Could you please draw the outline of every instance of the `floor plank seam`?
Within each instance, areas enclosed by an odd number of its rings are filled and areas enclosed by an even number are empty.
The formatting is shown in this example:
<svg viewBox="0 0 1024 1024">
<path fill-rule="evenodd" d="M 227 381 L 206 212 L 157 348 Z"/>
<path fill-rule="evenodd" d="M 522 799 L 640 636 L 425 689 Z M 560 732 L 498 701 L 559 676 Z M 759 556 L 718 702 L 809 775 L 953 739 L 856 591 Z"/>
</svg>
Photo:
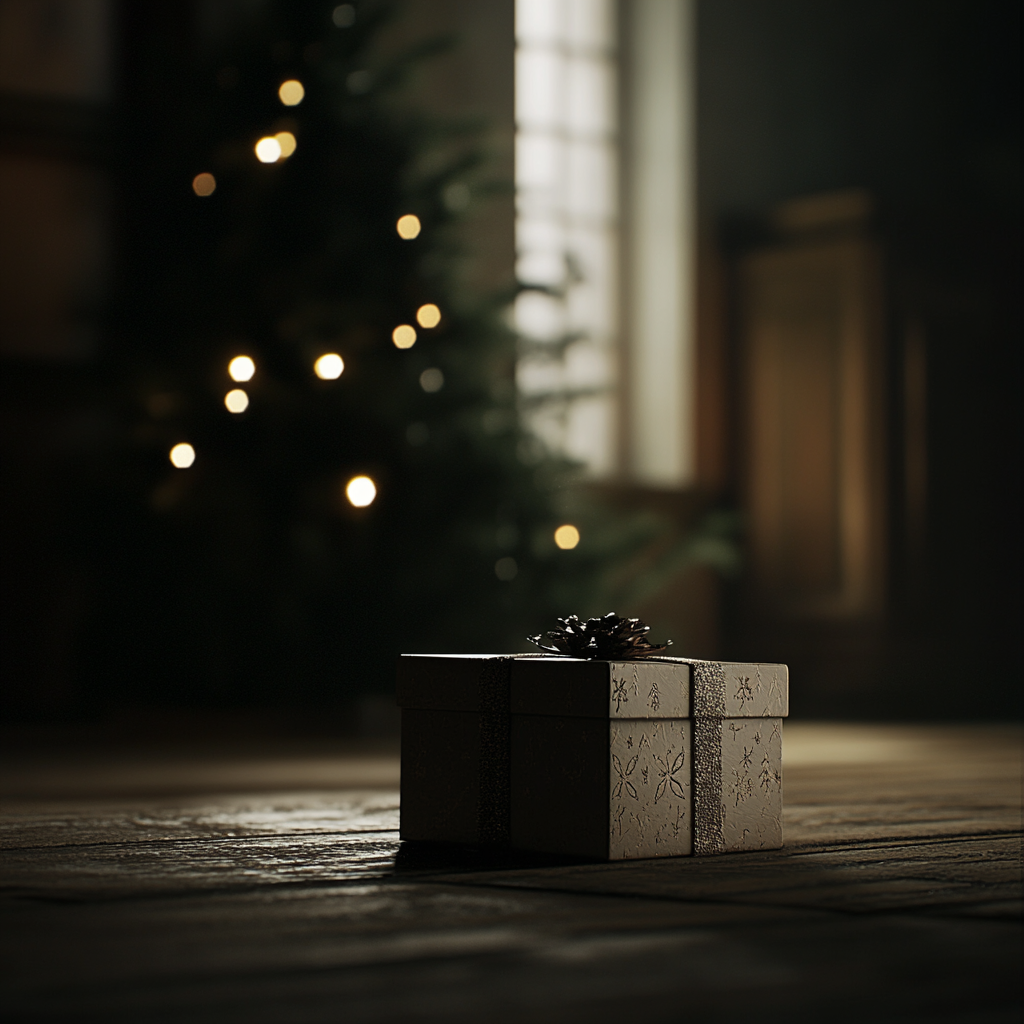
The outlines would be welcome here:
<svg viewBox="0 0 1024 1024">
<path fill-rule="evenodd" d="M 197 836 L 156 838 L 87 843 L 73 843 L 16 847 L 0 847 L 0 859 L 5 853 L 28 852 L 46 850 L 79 850 L 100 848 L 113 849 L 124 847 L 130 848 L 148 846 L 180 845 L 190 843 L 200 843 L 211 844 L 219 842 L 233 842 L 253 840 L 280 839 L 299 839 L 320 836 L 353 836 L 398 835 L 398 829 L 370 829 L 355 831 L 316 831 L 285 833 L 261 833 L 230 836 Z"/>
</svg>

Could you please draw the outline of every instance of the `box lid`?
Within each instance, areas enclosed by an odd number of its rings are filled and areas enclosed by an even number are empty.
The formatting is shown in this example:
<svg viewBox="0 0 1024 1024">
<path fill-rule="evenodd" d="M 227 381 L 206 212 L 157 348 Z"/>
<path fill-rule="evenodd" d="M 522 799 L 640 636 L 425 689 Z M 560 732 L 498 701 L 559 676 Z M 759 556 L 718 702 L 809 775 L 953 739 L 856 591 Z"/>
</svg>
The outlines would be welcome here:
<svg viewBox="0 0 1024 1024">
<path fill-rule="evenodd" d="M 785 665 L 728 663 L 678 658 L 653 658 L 626 662 L 594 661 L 554 657 L 519 659 L 513 662 L 511 680 L 511 713 L 620 719 L 705 717 L 740 718 L 788 716 L 788 669 Z"/>
<path fill-rule="evenodd" d="M 611 719 L 711 717 L 746 718 L 788 716 L 788 668 L 784 665 L 760 663 L 747 664 L 664 657 L 624 662 L 598 661 L 536 655 L 403 655 L 398 662 L 398 704 L 403 707 L 446 710 L 485 711 L 508 699 L 511 713 Z"/>
<path fill-rule="evenodd" d="M 508 674 L 512 655 L 454 655 L 404 654 L 398 660 L 396 701 L 400 707 L 433 710 L 467 711 L 480 712 L 492 709 L 496 699 L 507 706 L 509 681 Z"/>
</svg>

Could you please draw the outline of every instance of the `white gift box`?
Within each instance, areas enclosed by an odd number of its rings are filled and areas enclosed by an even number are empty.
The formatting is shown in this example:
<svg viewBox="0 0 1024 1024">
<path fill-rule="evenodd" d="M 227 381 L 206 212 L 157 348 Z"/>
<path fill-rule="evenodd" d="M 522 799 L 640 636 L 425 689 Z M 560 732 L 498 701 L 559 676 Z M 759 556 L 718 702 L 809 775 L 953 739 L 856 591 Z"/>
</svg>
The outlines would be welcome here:
<svg viewBox="0 0 1024 1024">
<path fill-rule="evenodd" d="M 539 656 L 496 656 L 405 655 L 400 659 L 398 697 L 402 712 L 402 785 L 401 832 L 403 839 L 504 845 L 521 850 L 612 860 L 779 848 L 782 844 L 782 719 L 788 715 L 788 671 L 783 665 L 719 663 L 666 657 L 622 662 Z"/>
</svg>

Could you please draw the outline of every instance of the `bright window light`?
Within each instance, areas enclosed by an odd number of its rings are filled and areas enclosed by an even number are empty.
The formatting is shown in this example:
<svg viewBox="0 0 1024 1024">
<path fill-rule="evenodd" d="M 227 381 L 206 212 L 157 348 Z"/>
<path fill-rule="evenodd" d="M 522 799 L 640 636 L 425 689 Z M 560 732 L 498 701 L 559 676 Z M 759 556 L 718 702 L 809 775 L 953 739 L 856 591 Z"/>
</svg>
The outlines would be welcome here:
<svg viewBox="0 0 1024 1024">
<path fill-rule="evenodd" d="M 528 418 L 531 428 L 552 448 L 584 463 L 592 475 L 607 475 L 615 469 L 616 436 L 614 387 L 617 361 L 618 130 L 614 0 L 516 0 L 515 150 L 517 278 L 538 289 L 521 292 L 515 304 L 515 326 L 532 344 L 532 352 L 518 360 L 517 383 L 525 397 L 568 390 L 593 392 L 564 403 L 540 403 Z"/>
</svg>

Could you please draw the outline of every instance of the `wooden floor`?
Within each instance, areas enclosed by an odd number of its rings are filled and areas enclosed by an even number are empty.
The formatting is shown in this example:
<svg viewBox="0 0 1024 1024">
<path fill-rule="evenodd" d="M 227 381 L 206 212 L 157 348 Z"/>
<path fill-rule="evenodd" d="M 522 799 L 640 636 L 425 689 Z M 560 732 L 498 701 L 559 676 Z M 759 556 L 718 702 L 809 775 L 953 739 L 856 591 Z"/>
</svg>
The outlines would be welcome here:
<svg viewBox="0 0 1024 1024">
<path fill-rule="evenodd" d="M 219 746 L 3 754 L 1 858 L 3 1019 L 33 1021 L 459 1022 L 894 1021 L 1019 1022 L 1021 879 L 1020 730 L 1008 727 L 789 725 L 785 735 L 786 849 L 770 853 L 610 864 L 484 859 L 455 850 L 413 849 L 398 843 L 398 759 L 392 750 L 327 742 L 225 749 Z"/>
</svg>

